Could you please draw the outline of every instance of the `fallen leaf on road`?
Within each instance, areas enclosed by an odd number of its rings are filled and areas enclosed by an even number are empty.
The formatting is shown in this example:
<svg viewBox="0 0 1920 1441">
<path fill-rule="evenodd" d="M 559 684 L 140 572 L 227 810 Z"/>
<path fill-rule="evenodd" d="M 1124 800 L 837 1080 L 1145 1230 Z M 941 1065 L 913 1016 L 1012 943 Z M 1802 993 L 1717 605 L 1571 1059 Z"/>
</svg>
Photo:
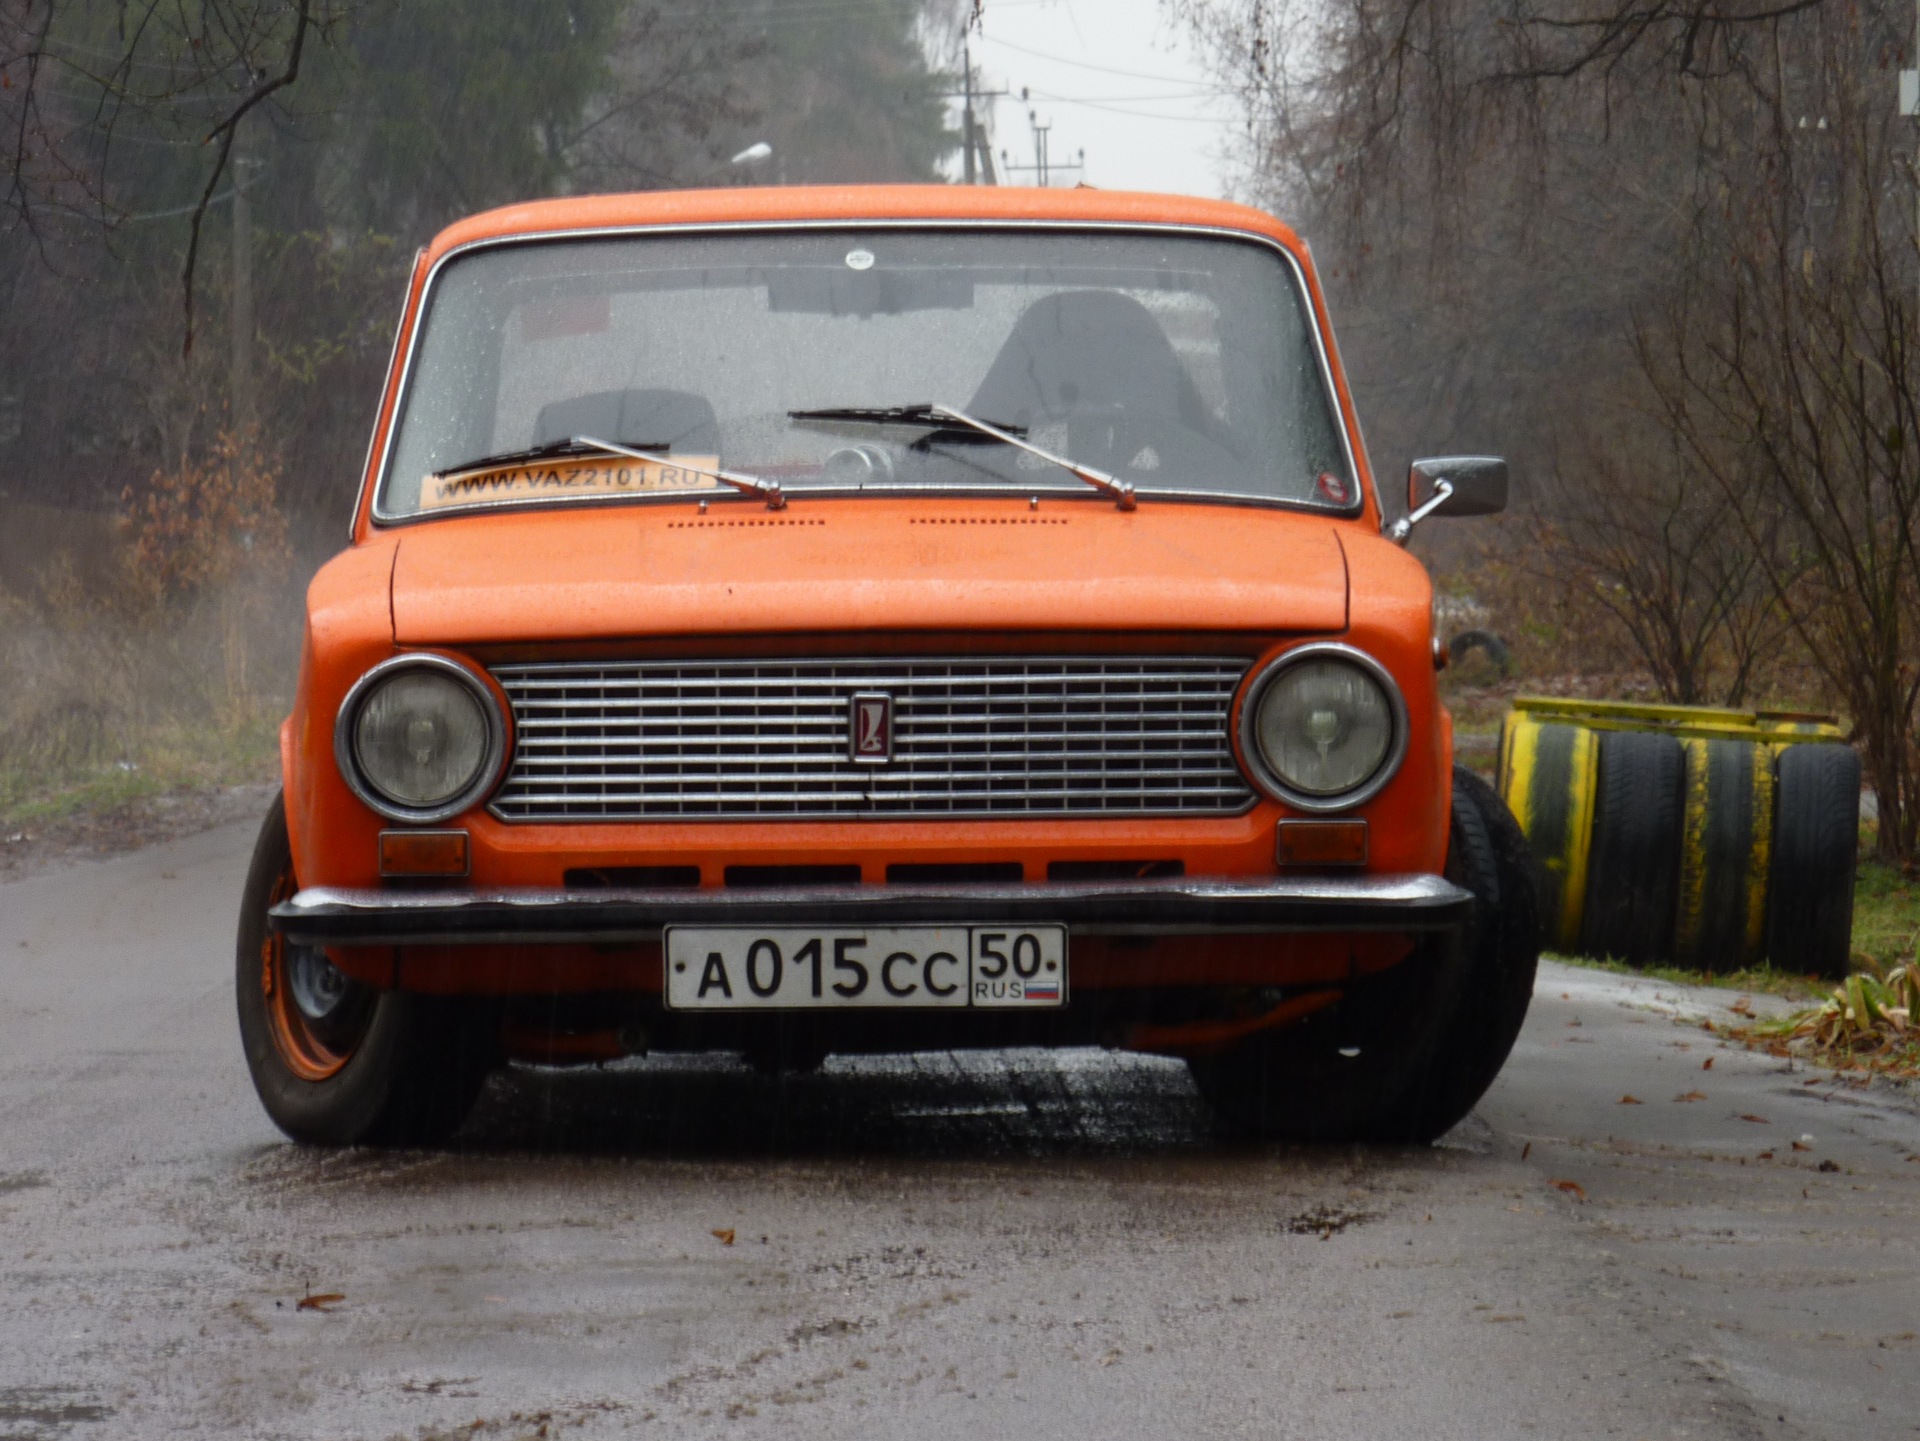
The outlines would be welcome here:
<svg viewBox="0 0 1920 1441">
<path fill-rule="evenodd" d="M 303 1296 L 297 1303 L 297 1309 L 325 1312 L 335 1305 L 346 1300 L 344 1293 L 320 1293 Z"/>
<path fill-rule="evenodd" d="M 1771 1124 L 1768 1119 L 1751 1113 L 1742 1113 L 1739 1117 L 1740 1120 L 1758 1124 Z"/>
<path fill-rule="evenodd" d="M 733 1228 L 713 1229 L 711 1234 L 723 1244 L 730 1246 L 734 1244 L 736 1233 Z"/>
<path fill-rule="evenodd" d="M 1920 1163 L 1920 1153 L 1915 1153 L 1907 1156 L 1904 1160 L 1908 1163 Z"/>
<path fill-rule="evenodd" d="M 1821 1161 L 1816 1169 L 1823 1173 L 1838 1173 L 1841 1169 L 1838 1163 L 1829 1158 Z"/>
<path fill-rule="evenodd" d="M 1708 1070 L 1712 1069 L 1714 1062 L 1714 1057 L 1708 1057 L 1702 1062 L 1701 1070 Z"/>
<path fill-rule="evenodd" d="M 1751 1007 L 1750 997 L 1742 996 L 1727 1008 L 1730 1012 L 1751 1018 L 1754 1014 Z"/>
<path fill-rule="evenodd" d="M 1769 1160 L 1774 1159 L 1774 1152 L 1770 1150 L 1759 1152 L 1756 1159 Z"/>
<path fill-rule="evenodd" d="M 1528 1142 L 1523 1145 L 1522 1154 L 1520 1160 L 1526 1161 L 1530 1153 L 1532 1143 Z"/>
<path fill-rule="evenodd" d="M 1683 1103 L 1703 1101 L 1708 1099 L 1706 1094 L 1697 1090 L 1693 1090 L 1677 1095 L 1673 1098 L 1676 1103 Z"/>
<path fill-rule="evenodd" d="M 1485 1318 L 1488 1323 L 1524 1322 L 1525 1315 L 1513 1314 L 1511 1315 L 1492 1315 Z"/>
<path fill-rule="evenodd" d="M 1587 1201 L 1587 1194 L 1581 1184 L 1576 1181 L 1564 1179 L 1555 1179 L 1550 1182 L 1554 1187 L 1575 1197 L 1582 1202 Z"/>
<path fill-rule="evenodd" d="M 1621 1097 L 1617 1104 L 1626 1105 L 1630 1104 L 1635 1105 L 1644 1104 L 1638 1098 L 1630 1094 Z"/>
<path fill-rule="evenodd" d="M 1790 1143 L 1792 1150 L 1798 1152 L 1805 1152 L 1811 1150 L 1811 1147 L 1797 1140 Z"/>
</svg>

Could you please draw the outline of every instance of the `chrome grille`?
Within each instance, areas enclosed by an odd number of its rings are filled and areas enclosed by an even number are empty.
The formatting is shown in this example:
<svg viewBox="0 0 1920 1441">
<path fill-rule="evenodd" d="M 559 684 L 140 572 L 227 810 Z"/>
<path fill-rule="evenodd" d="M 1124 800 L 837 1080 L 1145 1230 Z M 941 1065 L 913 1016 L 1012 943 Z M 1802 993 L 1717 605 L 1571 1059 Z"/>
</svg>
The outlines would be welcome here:
<svg viewBox="0 0 1920 1441">
<path fill-rule="evenodd" d="M 1255 799 L 1232 756 L 1227 728 L 1232 699 L 1248 663 L 1235 657 L 1136 657 L 831 659 L 624 663 L 566 662 L 499 666 L 493 673 L 511 701 L 517 733 L 513 764 L 490 808 L 506 821 L 560 822 L 750 817 L 1225 814 L 1241 811 Z M 849 759 L 850 696 L 880 690 L 893 696 L 894 758 L 883 765 Z"/>
</svg>

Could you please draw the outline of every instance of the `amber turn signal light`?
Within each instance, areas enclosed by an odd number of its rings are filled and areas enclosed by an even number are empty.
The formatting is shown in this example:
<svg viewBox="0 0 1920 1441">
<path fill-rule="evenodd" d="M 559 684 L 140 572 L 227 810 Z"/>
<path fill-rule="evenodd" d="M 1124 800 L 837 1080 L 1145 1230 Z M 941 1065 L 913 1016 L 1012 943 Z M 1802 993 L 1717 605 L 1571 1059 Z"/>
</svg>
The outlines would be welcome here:
<svg viewBox="0 0 1920 1441">
<path fill-rule="evenodd" d="M 469 833 L 464 830 L 382 830 L 379 836 L 380 874 L 387 877 L 430 876 L 465 876 L 469 870 Z"/>
<path fill-rule="evenodd" d="M 1288 820 L 1277 824 L 1276 859 L 1280 866 L 1358 866 L 1366 864 L 1368 856 L 1368 826 L 1364 819 L 1343 820 Z"/>
</svg>

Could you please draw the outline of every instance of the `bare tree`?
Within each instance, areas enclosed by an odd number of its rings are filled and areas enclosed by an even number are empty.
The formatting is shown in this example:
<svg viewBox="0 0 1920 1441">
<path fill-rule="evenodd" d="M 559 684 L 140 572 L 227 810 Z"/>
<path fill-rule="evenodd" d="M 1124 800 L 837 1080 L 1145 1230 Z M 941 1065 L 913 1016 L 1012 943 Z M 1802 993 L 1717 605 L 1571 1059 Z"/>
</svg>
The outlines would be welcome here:
<svg viewBox="0 0 1920 1441">
<path fill-rule="evenodd" d="M 114 8 L 77 0 L 0 0 L 0 131 L 8 140 L 0 229 L 20 228 L 44 245 L 49 226 L 111 226 L 125 218 L 112 184 L 125 131 L 209 146 L 199 198 L 190 211 L 190 233 L 181 276 L 185 351 L 193 341 L 195 281 L 202 221 L 231 160 L 237 131 L 247 116 L 297 82 L 310 40 L 342 17 L 352 0 L 202 0 L 188 7 L 165 0 L 127 0 Z"/>
<path fill-rule="evenodd" d="M 1913 26 L 1911 6 L 1882 0 L 1345 0 L 1315 12 L 1285 0 L 1183 0 L 1248 105 L 1252 168 L 1261 189 L 1332 239 L 1335 300 L 1364 317 L 1354 355 L 1364 404 L 1383 395 L 1395 403 L 1375 436 L 1419 417 L 1443 443 L 1501 443 L 1538 479 L 1548 568 L 1615 600 L 1615 619 L 1670 694 L 1700 687 L 1699 664 L 1731 685 L 1783 643 L 1818 667 L 1831 694 L 1843 699 L 1881 803 L 1880 851 L 1905 860 L 1920 846 L 1920 776 L 1912 736 L 1920 688 L 1919 450 L 1915 437 L 1916 246 L 1911 145 L 1893 111 L 1892 75 Z M 1553 457 L 1584 433 L 1589 465 L 1555 479 Z M 1609 435 L 1590 418 L 1638 416 Z M 1280 51 L 1304 26 L 1313 43 Z"/>
<path fill-rule="evenodd" d="M 1618 425 L 1608 434 L 1574 426 L 1573 443 L 1548 472 L 1525 561 L 1544 580 L 1582 595 L 1614 626 L 1643 664 L 1664 698 L 1674 703 L 1742 705 L 1790 625 L 1769 576 L 1791 577 L 1791 564 L 1780 556 L 1777 531 L 1748 532 L 1725 494 L 1694 468 L 1673 438 L 1645 423 L 1635 431 Z"/>
<path fill-rule="evenodd" d="M 1687 287 L 1640 340 L 1643 359 L 1661 394 L 1673 433 L 1729 502 L 1748 534 L 1781 525 L 1793 549 L 1767 559 L 1767 578 L 1814 661 L 1846 702 L 1880 804 L 1880 852 L 1892 860 L 1911 857 L 1920 834 L 1920 768 L 1913 732 L 1920 685 L 1920 365 L 1916 363 L 1914 197 L 1911 164 L 1874 59 L 1884 38 L 1861 12 L 1834 10 L 1772 44 L 1748 87 L 1715 95 L 1714 133 L 1727 137 L 1711 158 L 1715 179 L 1687 260 Z"/>
</svg>

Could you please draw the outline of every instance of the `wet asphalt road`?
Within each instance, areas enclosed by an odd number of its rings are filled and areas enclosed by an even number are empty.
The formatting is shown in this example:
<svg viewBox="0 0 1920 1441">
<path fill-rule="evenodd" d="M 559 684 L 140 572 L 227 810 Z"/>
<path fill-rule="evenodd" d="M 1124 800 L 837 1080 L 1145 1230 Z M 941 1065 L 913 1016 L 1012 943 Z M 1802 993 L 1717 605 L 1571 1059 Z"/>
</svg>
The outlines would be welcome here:
<svg viewBox="0 0 1920 1441">
<path fill-rule="evenodd" d="M 1725 1046 L 1675 1017 L 1732 999 L 1550 966 L 1519 1050 L 1476 1116 L 1430 1151 L 1250 1147 L 1216 1132 L 1176 1064 L 1089 1052 L 834 1061 L 820 1074 L 775 1085 L 721 1059 L 498 1079 L 455 1150 L 437 1154 L 304 1151 L 283 1141 L 256 1107 L 239 1055 L 229 997 L 232 920 L 251 828 L 231 828 L 0 887 L 0 1441 L 62 1437 L 956 1437 L 1908 1437 L 1920 1435 L 1920 1122 L 1910 1098 L 1844 1086 Z"/>
</svg>

